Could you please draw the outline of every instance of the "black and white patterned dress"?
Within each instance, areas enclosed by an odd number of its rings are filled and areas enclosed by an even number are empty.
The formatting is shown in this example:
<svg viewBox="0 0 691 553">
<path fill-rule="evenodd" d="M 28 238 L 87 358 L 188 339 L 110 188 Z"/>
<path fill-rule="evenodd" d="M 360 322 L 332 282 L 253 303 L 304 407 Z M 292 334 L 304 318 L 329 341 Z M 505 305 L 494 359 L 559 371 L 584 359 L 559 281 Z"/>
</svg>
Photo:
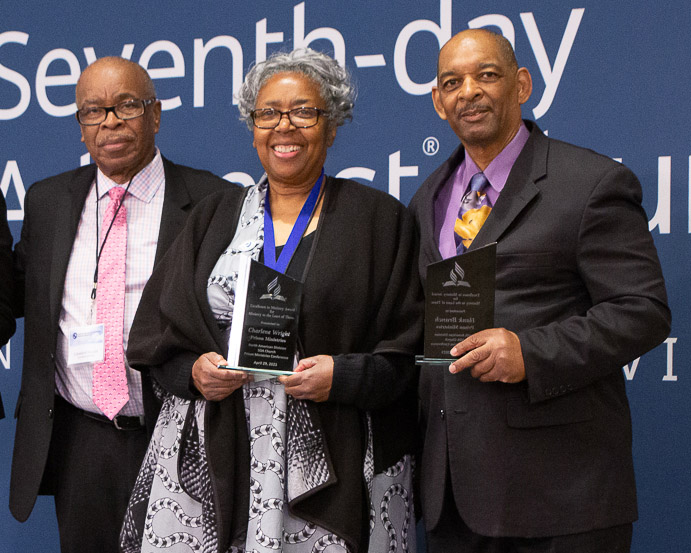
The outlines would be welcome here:
<svg viewBox="0 0 691 553">
<path fill-rule="evenodd" d="M 288 501 L 323 483 L 329 476 L 324 455 L 320 455 L 318 434 L 316 440 L 303 402 L 287 396 L 282 385 L 274 378 L 246 384 L 242 389 L 250 442 L 251 461 L 249 517 L 246 540 L 231 546 L 229 553 L 348 553 L 352 551 L 342 538 L 325 529 L 296 517 L 288 507 Z M 204 445 L 204 420 L 205 400 L 189 401 L 167 395 L 131 499 L 121 538 L 123 553 L 147 553 L 165 549 L 170 552 L 217 552 L 216 522 Z M 372 434 L 371 427 L 363 468 L 363 481 L 367 484 L 370 498 L 370 553 L 415 552 L 411 457 L 407 456 L 383 473 L 374 475 L 373 464 Z M 263 246 L 263 218 L 266 183 L 264 179 L 247 195 L 235 237 L 220 257 L 207 282 L 207 294 L 210 306 L 221 329 L 228 333 L 232 317 L 239 255 L 248 255 L 258 260 Z M 413 539 L 408 541 L 408 529 L 413 532 Z"/>
</svg>

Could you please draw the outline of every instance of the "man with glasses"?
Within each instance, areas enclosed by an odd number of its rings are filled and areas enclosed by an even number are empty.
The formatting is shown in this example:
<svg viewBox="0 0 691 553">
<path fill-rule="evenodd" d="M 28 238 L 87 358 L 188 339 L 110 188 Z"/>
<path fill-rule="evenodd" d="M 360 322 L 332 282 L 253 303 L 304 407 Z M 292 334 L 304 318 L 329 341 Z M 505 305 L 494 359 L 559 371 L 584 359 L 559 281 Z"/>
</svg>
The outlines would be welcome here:
<svg viewBox="0 0 691 553">
<path fill-rule="evenodd" d="M 130 327 L 144 287 L 152 271 L 182 227 L 191 208 L 205 196 L 231 184 L 209 173 L 174 164 L 163 158 L 154 144 L 162 111 L 152 81 L 143 67 L 122 58 L 99 59 L 84 70 L 76 86 L 77 117 L 82 140 L 95 163 L 36 183 L 27 191 L 22 236 L 15 249 L 16 295 L 18 315 L 25 315 L 25 348 L 21 390 L 16 410 L 17 428 L 11 478 L 10 509 L 19 521 L 28 519 L 38 494 L 54 494 L 62 552 L 117 552 L 119 532 L 127 503 L 158 413 L 158 404 L 148 377 L 128 368 L 124 356 Z"/>
</svg>

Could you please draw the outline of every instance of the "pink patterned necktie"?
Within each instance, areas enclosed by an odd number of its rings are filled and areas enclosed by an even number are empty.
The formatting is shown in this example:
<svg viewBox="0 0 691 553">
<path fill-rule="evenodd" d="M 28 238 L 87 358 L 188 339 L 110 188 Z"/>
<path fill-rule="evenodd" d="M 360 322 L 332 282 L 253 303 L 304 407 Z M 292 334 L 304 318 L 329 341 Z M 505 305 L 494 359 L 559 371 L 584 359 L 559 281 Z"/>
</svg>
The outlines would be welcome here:
<svg viewBox="0 0 691 553">
<path fill-rule="evenodd" d="M 124 309 L 127 235 L 127 212 L 124 204 L 117 210 L 126 192 L 123 187 L 114 187 L 109 190 L 110 202 L 104 215 L 101 236 L 102 249 L 98 265 L 97 302 L 97 321 L 105 325 L 105 353 L 103 362 L 94 364 L 92 391 L 93 401 L 106 416 L 112 420 L 129 399 L 123 348 Z"/>
</svg>

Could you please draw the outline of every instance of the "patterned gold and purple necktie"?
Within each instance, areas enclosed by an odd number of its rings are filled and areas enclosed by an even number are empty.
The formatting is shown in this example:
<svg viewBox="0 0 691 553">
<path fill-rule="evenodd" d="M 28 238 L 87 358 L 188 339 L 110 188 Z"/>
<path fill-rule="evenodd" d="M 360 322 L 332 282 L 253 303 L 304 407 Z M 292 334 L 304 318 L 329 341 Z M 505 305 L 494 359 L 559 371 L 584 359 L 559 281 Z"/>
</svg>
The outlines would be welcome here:
<svg viewBox="0 0 691 553">
<path fill-rule="evenodd" d="M 454 229 L 454 237 L 456 242 L 457 254 L 461 254 L 465 252 L 470 245 L 487 218 L 492 208 L 491 203 L 485 192 L 485 190 L 489 183 L 484 173 L 480 172 L 474 175 L 471 179 L 467 191 L 461 201 L 458 217 L 455 222 Z"/>
</svg>

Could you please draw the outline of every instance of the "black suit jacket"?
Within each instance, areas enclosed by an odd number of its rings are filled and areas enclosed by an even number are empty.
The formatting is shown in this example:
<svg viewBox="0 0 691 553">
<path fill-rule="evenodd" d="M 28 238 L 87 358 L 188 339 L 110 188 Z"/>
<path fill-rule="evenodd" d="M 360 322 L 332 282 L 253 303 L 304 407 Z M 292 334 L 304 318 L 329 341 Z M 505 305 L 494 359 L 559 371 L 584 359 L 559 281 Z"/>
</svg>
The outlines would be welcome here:
<svg viewBox="0 0 691 553">
<path fill-rule="evenodd" d="M 423 513 L 428 531 L 438 523 L 445 487 L 450 484 L 460 515 L 472 530 L 483 535 L 537 537 L 581 532 L 631 522 L 638 517 L 631 447 L 631 424 L 622 366 L 666 339 L 671 318 L 658 257 L 641 204 L 641 186 L 632 172 L 622 165 L 596 153 L 546 137 L 534 123 L 525 122 L 531 133 L 492 211 L 470 249 L 497 241 L 495 325 L 518 333 L 528 378 L 520 384 L 482 383 L 472 378 L 468 371 L 452 376 L 445 367 L 423 367 L 419 389 L 425 440 L 421 466 L 421 490 Z M 420 274 L 424 281 L 427 264 L 441 260 L 434 232 L 434 200 L 443 184 L 465 156 L 462 146 L 423 185 L 411 202 L 421 232 Z"/>
<path fill-rule="evenodd" d="M 25 316 L 24 355 L 21 389 L 15 412 L 17 422 L 10 488 L 10 509 L 15 518 L 23 522 L 30 514 L 40 487 L 46 464 L 53 426 L 55 383 L 55 356 L 65 277 L 75 237 L 85 200 L 96 175 L 96 165 L 90 165 L 37 182 L 29 188 L 25 198 L 25 216 L 20 239 L 15 249 L 16 316 Z M 183 226 L 189 212 L 202 198 L 231 184 L 208 172 L 174 164 L 164 158 L 165 194 L 155 262 L 158 263 Z M 152 429 L 158 413 L 158 405 L 149 380 L 143 379 L 144 406 L 147 425 Z"/>
<path fill-rule="evenodd" d="M 0 193 L 0 346 L 6 344 L 14 333 L 15 329 L 15 320 L 12 311 L 13 278 L 12 263 L 12 236 L 7 222 L 6 211 L 7 213 L 4 195 Z M 1 394 L 0 397 L 0 419 L 4 418 L 4 411 Z"/>
</svg>

